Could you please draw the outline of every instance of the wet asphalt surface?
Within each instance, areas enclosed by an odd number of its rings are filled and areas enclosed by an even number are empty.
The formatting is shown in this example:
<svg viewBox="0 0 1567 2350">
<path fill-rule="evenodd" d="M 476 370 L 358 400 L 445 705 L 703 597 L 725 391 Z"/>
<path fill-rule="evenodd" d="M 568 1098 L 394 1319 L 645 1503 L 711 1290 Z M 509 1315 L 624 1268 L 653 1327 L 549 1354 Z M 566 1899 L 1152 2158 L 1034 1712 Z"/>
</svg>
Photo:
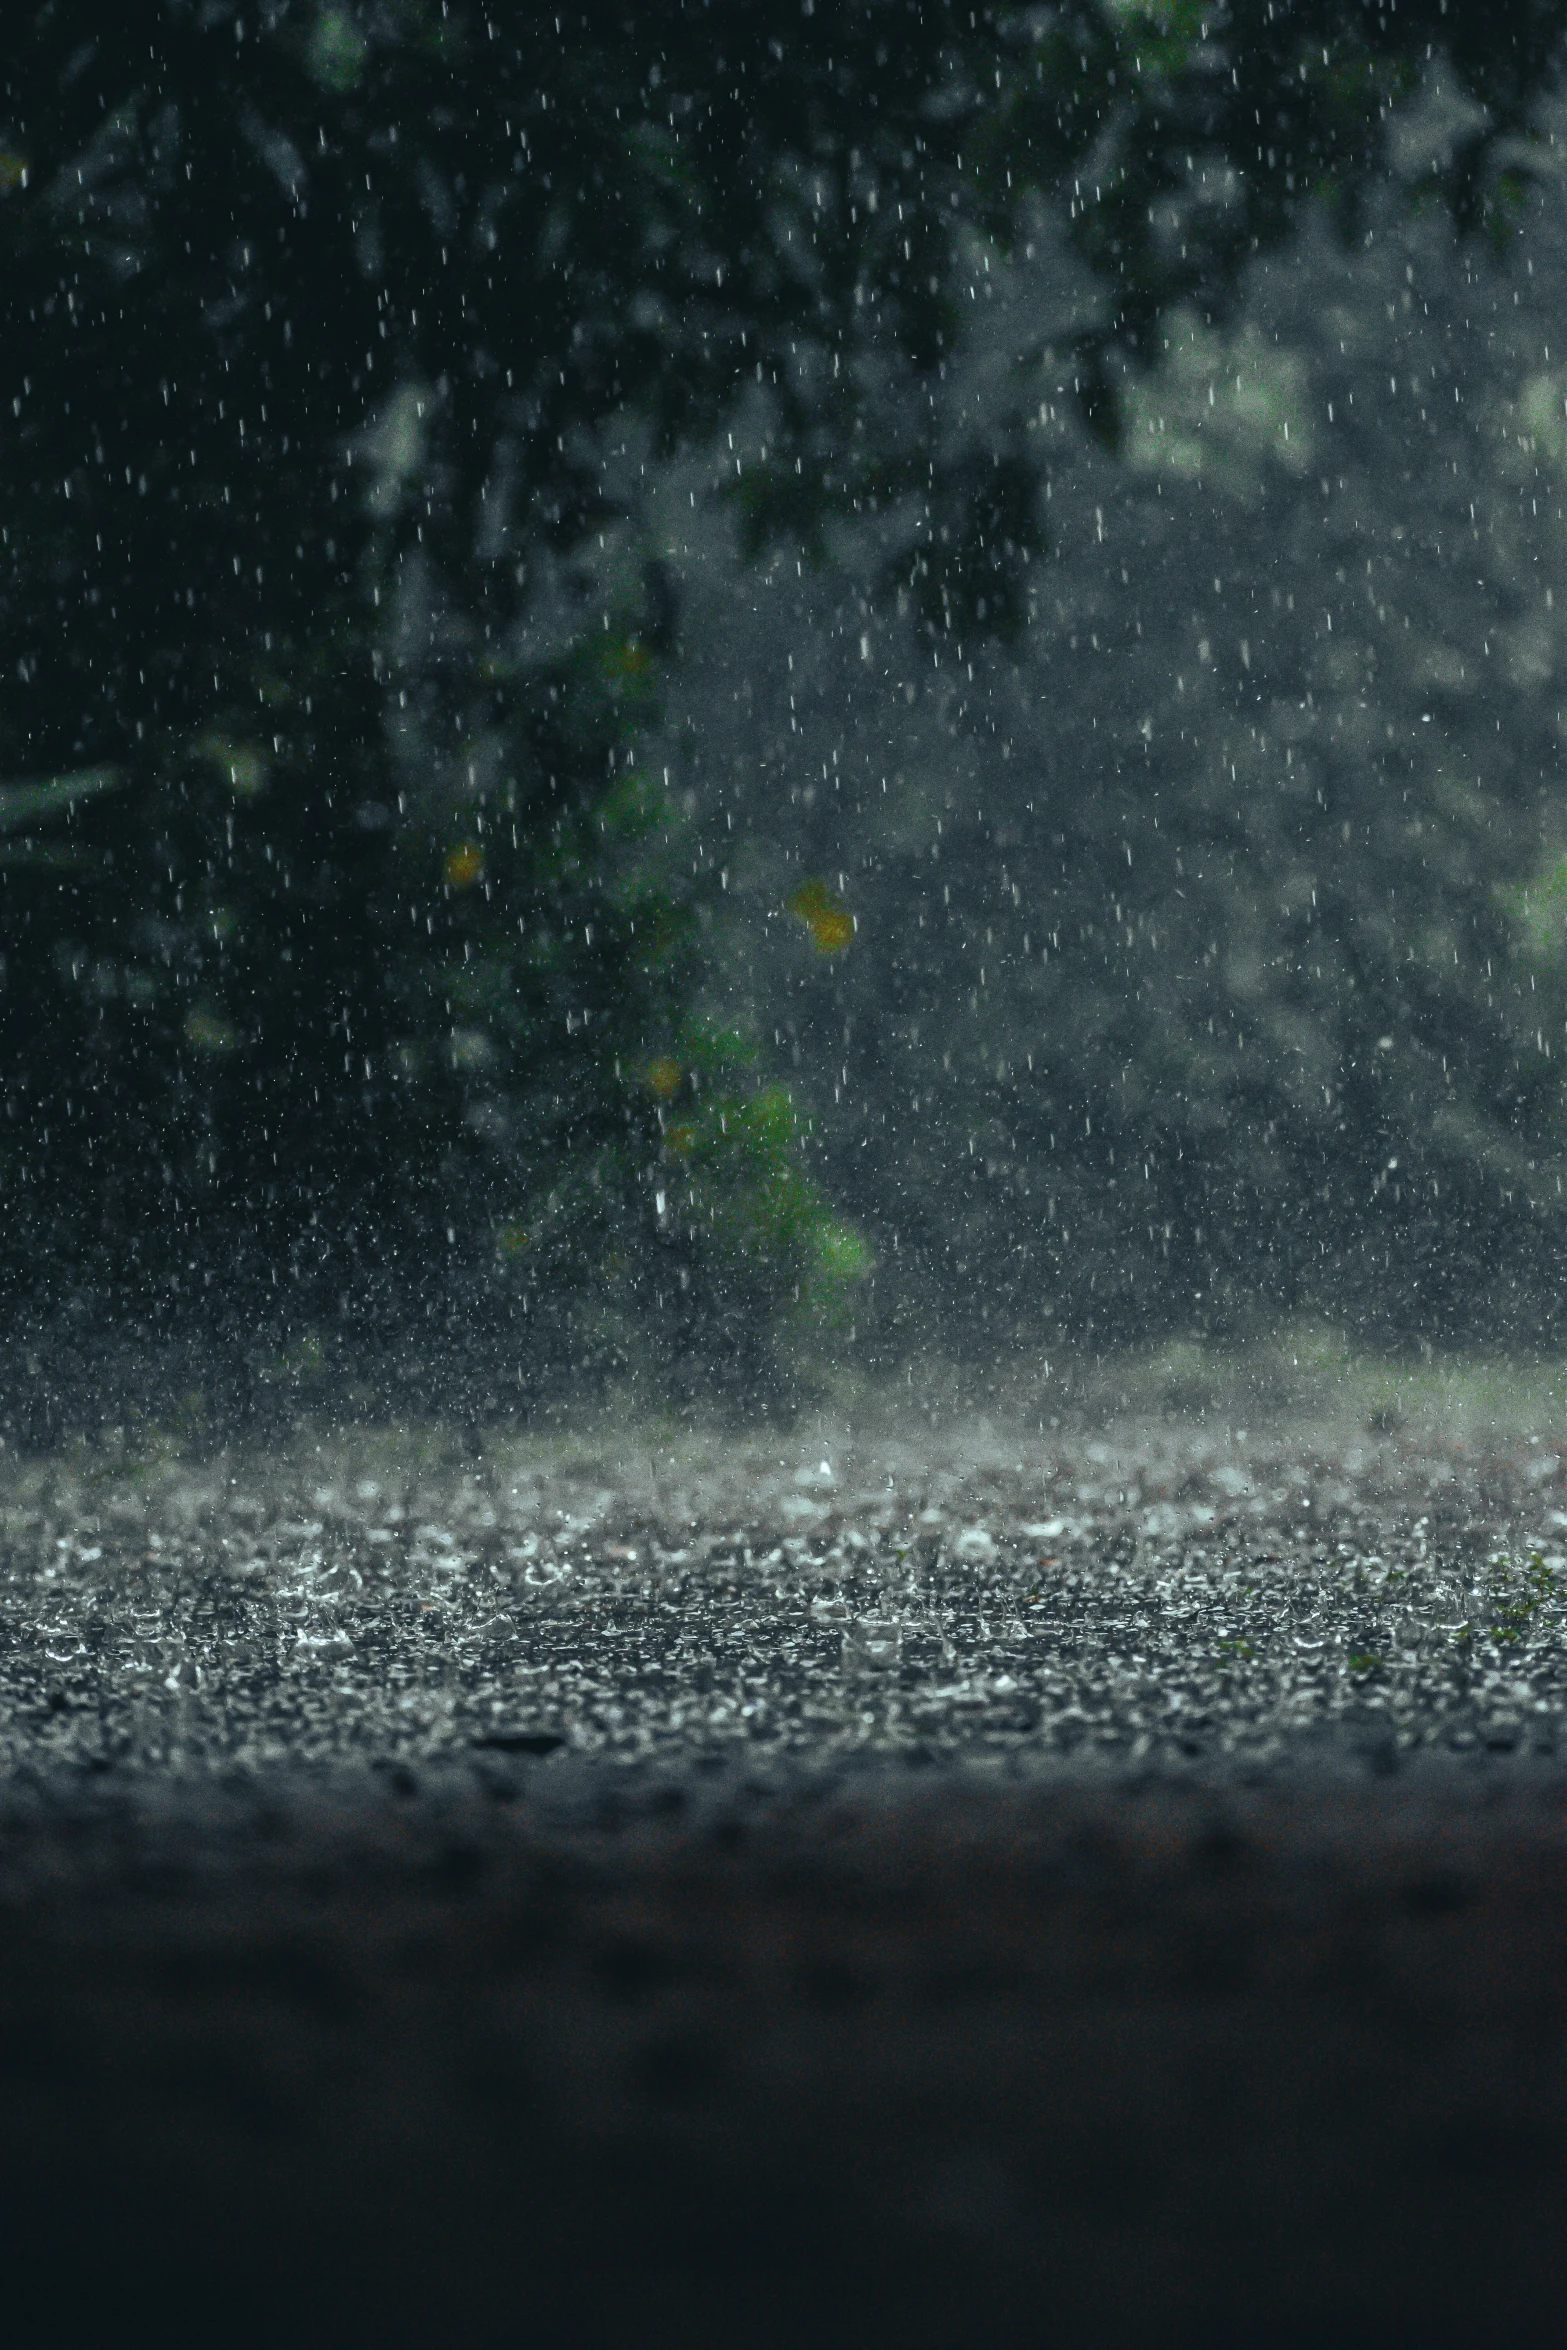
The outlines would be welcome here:
<svg viewBox="0 0 1567 2350">
<path fill-rule="evenodd" d="M 1567 2275 L 1567 1769 L 1562 1758 L 1567 1441 L 1299 1424 L 1261 1433 L 1162 1423 L 1024 1438 L 982 1423 L 938 1432 L 559 1441 L 373 1434 L 197 1463 L 94 1452 L 0 1466 L 0 2210 L 8 2215 L 14 2300 L 69 2341 L 151 2306 L 171 2339 L 299 2340 L 622 2343 L 1555 2341 Z"/>
<path fill-rule="evenodd" d="M 93 1457 L 19 1465 L 0 1481 L 0 1769 L 211 1768 L 468 1757 L 530 1748 L 642 1770 L 719 1757 L 763 1769 L 868 1755 L 1020 1767 L 1063 1754 L 1133 1764 L 1211 1755 L 1264 1758 L 1346 1726 L 1391 1746 L 1555 1753 L 1567 1702 L 1567 1454 L 1525 1437 L 1506 1449 L 1350 1431 L 1256 1437 L 1158 1425 L 1107 1437 L 1009 1439 L 984 1425 L 916 1440 L 857 1441 L 848 1434 L 548 1446 L 498 1438 L 486 1453 L 391 1436 L 197 1465 Z"/>
</svg>

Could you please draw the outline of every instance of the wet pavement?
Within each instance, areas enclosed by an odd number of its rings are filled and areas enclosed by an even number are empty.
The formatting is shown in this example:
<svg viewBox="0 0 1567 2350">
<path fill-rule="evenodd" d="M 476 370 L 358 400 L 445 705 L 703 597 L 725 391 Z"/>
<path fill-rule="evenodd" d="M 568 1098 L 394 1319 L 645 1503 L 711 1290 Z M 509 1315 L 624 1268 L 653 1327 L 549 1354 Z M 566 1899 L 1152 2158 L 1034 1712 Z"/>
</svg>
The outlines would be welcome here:
<svg viewBox="0 0 1567 2350">
<path fill-rule="evenodd" d="M 1555 1753 L 1567 1704 L 1567 1445 L 1291 1426 L 1266 1435 L 1153 1423 L 1094 1436 L 1022 1438 L 982 1423 L 878 1441 L 822 1425 L 805 1435 L 550 1443 L 513 1436 L 469 1452 L 431 1431 L 303 1441 L 292 1454 L 141 1462 L 89 1453 L 0 1469 L 0 1769 L 136 1766 L 177 1770 L 523 1752 L 659 1767 L 719 1754 L 766 1767 L 874 1754 L 1009 1764 L 1086 1753 L 1131 1765 L 1218 1755 L 1265 1759 L 1346 1727 L 1392 1746 Z"/>
<path fill-rule="evenodd" d="M 135 2310 L 172 2342 L 653 2346 L 936 2350 L 1008 2339 L 1141 2350 L 1554 2342 L 1567 2281 L 1567 1756 L 1561 1751 L 1567 1476 L 1548 1429 L 1377 1428 L 1296 1420 L 1264 1432 L 1147 1420 L 1090 1434 L 969 1423 L 919 1431 L 453 1440 L 437 1431 L 301 1437 L 291 1451 L 193 1461 L 92 1451 L 0 1466 L 0 2204 L 24 2338 L 96 2341 Z"/>
</svg>

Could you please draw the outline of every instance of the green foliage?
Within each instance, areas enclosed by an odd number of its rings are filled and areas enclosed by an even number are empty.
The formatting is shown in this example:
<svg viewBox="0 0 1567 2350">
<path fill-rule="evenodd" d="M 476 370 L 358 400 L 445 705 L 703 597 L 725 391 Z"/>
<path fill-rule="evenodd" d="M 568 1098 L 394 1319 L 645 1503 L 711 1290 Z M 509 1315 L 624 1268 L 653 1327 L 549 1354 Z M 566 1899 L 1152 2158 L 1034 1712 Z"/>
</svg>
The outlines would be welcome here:
<svg viewBox="0 0 1567 2350">
<path fill-rule="evenodd" d="M 843 1327 L 851 1309 L 855 1287 L 870 1271 L 869 1253 L 859 1235 L 830 1216 L 820 1192 L 800 1164 L 801 1121 L 789 1093 L 778 1083 L 748 1089 L 745 1073 L 755 1056 L 735 1034 L 688 1028 L 677 1051 L 652 1063 L 647 1080 L 660 1101 L 662 1160 L 656 1206 L 663 1230 L 701 1243 L 729 1304 L 734 1335 L 739 1339 L 768 1299 L 785 1294 L 791 1302 L 786 1319 L 797 1346 Z"/>
</svg>

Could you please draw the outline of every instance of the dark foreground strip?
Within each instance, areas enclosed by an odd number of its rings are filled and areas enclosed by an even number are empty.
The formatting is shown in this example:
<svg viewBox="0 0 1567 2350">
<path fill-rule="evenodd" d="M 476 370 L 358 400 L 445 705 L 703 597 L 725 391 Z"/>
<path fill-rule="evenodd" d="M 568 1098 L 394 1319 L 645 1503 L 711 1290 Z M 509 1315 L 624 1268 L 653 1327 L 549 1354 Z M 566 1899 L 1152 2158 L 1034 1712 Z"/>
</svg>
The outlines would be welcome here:
<svg viewBox="0 0 1567 2350">
<path fill-rule="evenodd" d="M 681 2345 L 1124 2346 L 1546 2344 L 1567 2335 L 1567 1776 L 1512 1764 L 1381 1777 L 1317 1765 L 1256 1784 L 860 1778 L 761 1787 L 726 1778 L 639 1786 L 499 1753 L 467 1776 L 189 1790 L 53 1784 L 0 1797 L 0 2215 L 12 2340 L 371 2345 Z"/>
</svg>

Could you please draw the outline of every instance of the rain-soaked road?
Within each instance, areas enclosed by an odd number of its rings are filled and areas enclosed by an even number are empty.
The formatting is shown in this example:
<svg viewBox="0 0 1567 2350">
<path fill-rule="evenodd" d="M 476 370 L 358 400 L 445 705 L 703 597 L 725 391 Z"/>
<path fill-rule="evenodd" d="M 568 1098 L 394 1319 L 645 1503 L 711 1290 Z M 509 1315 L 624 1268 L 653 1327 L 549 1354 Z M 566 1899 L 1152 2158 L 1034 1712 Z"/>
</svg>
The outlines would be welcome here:
<svg viewBox="0 0 1567 2350">
<path fill-rule="evenodd" d="M 1283 1424 L 1264 1434 L 1146 1421 L 1090 1437 L 967 1426 L 870 1438 L 826 1425 L 784 1437 L 492 1439 L 479 1451 L 406 1431 L 195 1464 L 85 1453 L 0 1473 L 0 2208 L 59 2339 L 87 2338 L 129 2306 L 159 2308 L 171 2337 L 388 2343 L 1147 2344 L 1554 2341 L 1567 2277 L 1567 1725 L 1567 1453 L 1547 1433 Z"/>
<path fill-rule="evenodd" d="M 92 1457 L 22 1465 L 0 1480 L 0 1761 L 14 1767 L 132 1764 L 190 1768 L 551 1750 L 638 1766 L 719 1754 L 758 1766 L 871 1752 L 1004 1763 L 1070 1753 L 1137 1762 L 1213 1754 L 1262 1757 L 1341 1724 L 1390 1745 L 1555 1753 L 1567 1704 L 1567 1465 L 1538 1435 L 1506 1445 L 1290 1429 L 1263 1439 L 1159 1425 L 1098 1438 L 1008 1438 L 983 1424 L 913 1441 L 856 1442 L 848 1435 L 548 1445 L 515 1440 L 470 1457 L 430 1434 L 303 1446 L 291 1457 L 132 1464 Z"/>
</svg>

